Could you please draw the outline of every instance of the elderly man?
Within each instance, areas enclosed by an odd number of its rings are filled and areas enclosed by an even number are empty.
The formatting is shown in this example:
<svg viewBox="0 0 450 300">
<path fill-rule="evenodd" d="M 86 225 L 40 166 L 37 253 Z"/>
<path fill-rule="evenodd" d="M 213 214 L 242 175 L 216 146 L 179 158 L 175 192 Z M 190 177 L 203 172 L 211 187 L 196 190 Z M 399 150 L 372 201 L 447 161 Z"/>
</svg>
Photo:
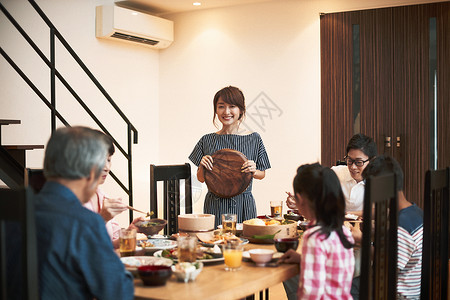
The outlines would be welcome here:
<svg viewBox="0 0 450 300">
<path fill-rule="evenodd" d="M 96 190 L 102 170 L 105 164 L 108 153 L 108 144 L 104 135 L 94 130 L 84 127 L 69 127 L 56 130 L 52 135 L 46 147 L 44 163 L 44 171 L 47 181 L 43 188 L 36 198 L 36 228 L 38 245 L 39 279 L 40 299 L 132 299 L 134 295 L 133 276 L 126 271 L 118 256 L 114 253 L 112 243 L 106 230 L 104 221 L 99 215 L 85 208 L 81 205 L 88 201 Z"/>
</svg>

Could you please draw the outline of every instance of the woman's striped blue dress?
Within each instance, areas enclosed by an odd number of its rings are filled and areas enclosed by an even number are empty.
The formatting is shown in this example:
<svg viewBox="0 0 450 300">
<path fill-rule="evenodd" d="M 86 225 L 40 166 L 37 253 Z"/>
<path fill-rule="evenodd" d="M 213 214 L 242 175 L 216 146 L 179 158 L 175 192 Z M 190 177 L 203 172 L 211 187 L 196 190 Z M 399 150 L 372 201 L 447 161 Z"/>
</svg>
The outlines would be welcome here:
<svg viewBox="0 0 450 300">
<path fill-rule="evenodd" d="M 223 149 L 233 149 L 242 152 L 249 160 L 253 160 L 256 164 L 256 169 L 262 171 L 270 168 L 270 164 L 261 136 L 255 132 L 247 135 L 228 134 L 222 135 L 215 133 L 208 134 L 203 136 L 196 145 L 189 158 L 195 165 L 199 166 L 203 156 L 213 154 L 217 151 Z M 216 217 L 215 222 L 216 228 L 221 222 L 221 215 L 225 213 L 230 213 L 237 214 L 237 218 L 239 223 L 257 216 L 255 201 L 252 194 L 252 181 L 248 188 L 241 194 L 231 198 L 221 198 L 209 191 L 205 197 L 204 208 L 204 213 L 214 214 Z"/>
</svg>

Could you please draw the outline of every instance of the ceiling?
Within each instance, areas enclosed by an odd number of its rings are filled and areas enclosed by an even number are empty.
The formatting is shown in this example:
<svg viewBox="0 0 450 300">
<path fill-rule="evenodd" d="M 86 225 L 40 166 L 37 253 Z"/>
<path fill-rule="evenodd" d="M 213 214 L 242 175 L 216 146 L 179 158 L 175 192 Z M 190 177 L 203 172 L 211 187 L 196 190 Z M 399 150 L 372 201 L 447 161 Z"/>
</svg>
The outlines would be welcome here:
<svg viewBox="0 0 450 300">
<path fill-rule="evenodd" d="M 144 11 L 152 13 L 156 15 L 162 15 L 166 14 L 190 11 L 204 9 L 232 6 L 263 2 L 274 1 L 278 0 L 127 0 L 125 1 L 116 1 L 116 4 L 122 6 Z M 192 2 L 201 2 L 201 6 L 194 6 Z"/>
</svg>

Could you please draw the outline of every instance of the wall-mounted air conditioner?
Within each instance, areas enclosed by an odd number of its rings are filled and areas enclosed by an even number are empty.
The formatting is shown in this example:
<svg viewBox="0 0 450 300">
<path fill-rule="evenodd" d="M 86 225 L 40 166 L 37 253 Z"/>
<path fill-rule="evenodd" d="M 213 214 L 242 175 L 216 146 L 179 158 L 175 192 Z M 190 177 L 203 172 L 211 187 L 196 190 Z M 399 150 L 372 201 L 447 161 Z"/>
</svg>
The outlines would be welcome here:
<svg viewBox="0 0 450 300">
<path fill-rule="evenodd" d="M 119 39 L 125 41 L 144 44 L 157 49 L 162 49 L 168 47 L 173 41 L 173 21 L 168 20 L 133 10 L 112 5 L 96 6 L 96 37 L 101 38 Z"/>
</svg>

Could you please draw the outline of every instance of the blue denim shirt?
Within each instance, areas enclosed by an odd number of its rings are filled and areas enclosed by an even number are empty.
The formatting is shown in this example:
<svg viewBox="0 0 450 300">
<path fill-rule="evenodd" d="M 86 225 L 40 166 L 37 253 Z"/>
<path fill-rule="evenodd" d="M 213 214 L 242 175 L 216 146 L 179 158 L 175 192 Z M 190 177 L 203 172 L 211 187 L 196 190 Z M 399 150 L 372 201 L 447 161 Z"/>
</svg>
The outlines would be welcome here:
<svg viewBox="0 0 450 300">
<path fill-rule="evenodd" d="M 124 269 L 124 266 L 113 249 L 112 243 L 106 230 L 104 220 L 97 214 L 83 207 L 77 197 L 66 187 L 57 182 L 48 181 L 36 198 L 36 226 L 38 249 L 39 273 L 40 282 L 39 286 L 41 299 L 134 299 L 134 287 L 132 275 Z"/>
</svg>

